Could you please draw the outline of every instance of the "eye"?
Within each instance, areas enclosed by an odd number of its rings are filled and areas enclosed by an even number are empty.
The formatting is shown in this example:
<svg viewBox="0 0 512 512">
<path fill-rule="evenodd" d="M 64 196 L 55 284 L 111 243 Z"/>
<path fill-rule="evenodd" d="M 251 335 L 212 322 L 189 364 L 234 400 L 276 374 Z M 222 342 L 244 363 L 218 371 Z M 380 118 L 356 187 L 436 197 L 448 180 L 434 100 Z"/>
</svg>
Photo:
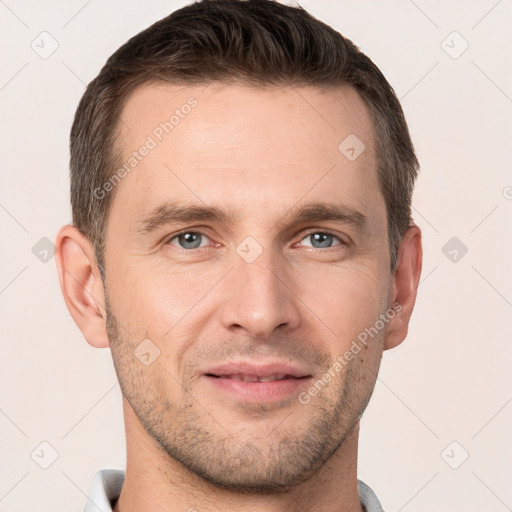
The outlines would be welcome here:
<svg viewBox="0 0 512 512">
<path fill-rule="evenodd" d="M 201 236 L 209 240 L 207 236 L 200 232 L 186 231 L 173 236 L 173 237 L 168 240 L 168 244 L 177 246 L 182 249 L 188 249 L 186 250 L 201 248 Z M 178 243 L 173 243 L 174 240 Z"/>
<path fill-rule="evenodd" d="M 318 231 L 315 232 L 311 232 L 305 237 L 301 240 L 311 240 L 312 244 L 309 246 L 318 249 L 322 249 L 329 248 L 333 246 L 333 239 L 338 240 L 339 244 L 334 244 L 334 246 L 346 245 L 338 236 L 328 232 Z"/>
<path fill-rule="evenodd" d="M 209 245 L 200 243 L 205 240 L 212 242 L 204 233 L 192 231 L 184 231 L 171 237 L 166 243 L 185 250 L 191 250 L 203 248 Z M 310 240 L 311 244 L 310 245 L 302 243 L 307 247 L 311 247 L 315 249 L 328 249 L 332 247 L 347 245 L 339 236 L 323 231 L 312 231 L 305 236 L 301 241 Z"/>
</svg>

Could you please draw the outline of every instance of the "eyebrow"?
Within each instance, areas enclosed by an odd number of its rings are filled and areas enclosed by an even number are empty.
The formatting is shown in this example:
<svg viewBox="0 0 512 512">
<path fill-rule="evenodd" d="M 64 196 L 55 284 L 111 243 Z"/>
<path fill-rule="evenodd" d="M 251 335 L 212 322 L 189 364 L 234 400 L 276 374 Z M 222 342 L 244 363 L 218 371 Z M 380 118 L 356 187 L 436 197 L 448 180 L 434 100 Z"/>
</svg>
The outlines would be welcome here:
<svg viewBox="0 0 512 512">
<path fill-rule="evenodd" d="M 143 235 L 172 224 L 179 223 L 186 223 L 207 221 L 225 224 L 233 223 L 236 218 L 232 211 L 213 206 L 207 206 L 195 204 L 185 204 L 174 202 L 167 202 L 151 210 L 149 214 L 139 221 L 137 230 L 138 234 Z M 284 217 L 289 217 L 296 223 L 327 221 L 331 221 L 350 226 L 363 230 L 368 227 L 368 217 L 356 209 L 341 204 L 315 203 L 295 207 L 285 214 L 276 223 L 280 222 Z"/>
</svg>

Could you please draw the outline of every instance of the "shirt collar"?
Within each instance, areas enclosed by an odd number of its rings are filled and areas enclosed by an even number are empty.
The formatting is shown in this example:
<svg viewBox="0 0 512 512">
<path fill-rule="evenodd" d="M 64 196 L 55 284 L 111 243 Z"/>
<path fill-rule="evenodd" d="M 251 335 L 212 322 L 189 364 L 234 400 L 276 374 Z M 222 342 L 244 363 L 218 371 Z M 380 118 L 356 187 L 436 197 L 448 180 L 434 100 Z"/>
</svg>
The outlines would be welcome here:
<svg viewBox="0 0 512 512">
<path fill-rule="evenodd" d="M 118 469 L 103 469 L 95 475 L 92 485 L 92 490 L 85 508 L 83 512 L 112 512 L 112 508 L 115 502 L 118 498 L 121 492 L 125 477 L 125 471 Z"/>
<path fill-rule="evenodd" d="M 96 474 L 93 481 L 91 495 L 83 512 L 112 512 L 112 507 L 119 497 L 125 478 L 125 471 L 118 469 L 103 469 Z M 358 491 L 361 503 L 367 512 L 384 512 L 378 498 L 370 487 L 362 481 L 358 479 Z"/>
</svg>

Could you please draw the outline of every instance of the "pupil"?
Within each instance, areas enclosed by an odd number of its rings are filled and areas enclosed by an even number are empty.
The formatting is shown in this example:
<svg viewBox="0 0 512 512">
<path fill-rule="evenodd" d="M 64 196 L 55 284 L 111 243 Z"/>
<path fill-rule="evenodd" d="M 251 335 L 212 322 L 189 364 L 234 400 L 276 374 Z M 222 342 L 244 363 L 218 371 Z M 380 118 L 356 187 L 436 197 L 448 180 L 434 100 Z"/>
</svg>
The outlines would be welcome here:
<svg viewBox="0 0 512 512">
<path fill-rule="evenodd" d="M 197 240 L 200 238 L 196 235 L 198 234 L 190 233 L 185 233 L 181 235 L 180 236 L 183 242 L 183 244 L 187 249 L 191 248 L 195 248 L 194 244 L 195 242 L 197 247 Z"/>
<path fill-rule="evenodd" d="M 321 247 L 329 247 L 330 245 L 330 238 L 332 238 L 332 235 L 325 233 L 317 233 L 313 235 L 315 241 L 320 242 Z"/>
</svg>

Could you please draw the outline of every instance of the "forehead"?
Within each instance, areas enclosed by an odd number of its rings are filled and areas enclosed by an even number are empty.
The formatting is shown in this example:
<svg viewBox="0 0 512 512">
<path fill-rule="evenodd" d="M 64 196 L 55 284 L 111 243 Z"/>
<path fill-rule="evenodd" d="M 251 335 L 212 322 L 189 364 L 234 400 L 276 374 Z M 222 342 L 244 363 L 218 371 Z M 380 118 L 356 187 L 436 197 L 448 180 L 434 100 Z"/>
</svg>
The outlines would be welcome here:
<svg viewBox="0 0 512 512">
<path fill-rule="evenodd" d="M 364 101 L 354 89 L 348 86 L 326 89 L 314 87 L 264 88 L 215 83 L 193 87 L 160 83 L 150 83 L 137 87 L 127 99 L 121 114 L 120 135 L 125 150 L 130 150 L 140 142 L 143 135 L 150 135 L 160 143 L 183 135 L 184 127 L 199 132 L 210 131 L 209 142 L 229 142 L 221 139 L 228 134 L 230 142 L 235 144 L 247 135 L 274 136 L 278 130 L 282 136 L 275 143 L 287 142 L 286 147 L 305 138 L 314 142 L 325 141 L 318 149 L 322 150 L 329 145 L 336 149 L 341 137 L 352 134 L 365 141 L 368 154 L 373 152 L 373 124 Z M 208 150 L 202 137 L 198 142 L 196 149 Z M 187 142 L 194 143 L 194 137 L 190 136 Z M 314 144 L 307 144 L 306 149 L 311 150 Z M 249 142 L 246 136 L 244 142 Z"/>
<path fill-rule="evenodd" d="M 296 204 L 301 198 L 317 200 L 340 195 L 349 206 L 363 208 L 368 196 L 379 192 L 375 164 L 373 125 L 367 107 L 355 90 L 346 87 L 327 90 L 312 87 L 292 88 L 253 88 L 243 85 L 212 84 L 193 87 L 158 83 L 141 85 L 129 96 L 121 115 L 119 138 L 125 171 L 118 183 L 112 212 L 127 217 L 146 211 L 150 206 L 170 200 L 181 199 L 185 202 L 215 203 L 219 199 L 233 211 L 242 211 L 249 207 L 268 212 Z"/>
</svg>

